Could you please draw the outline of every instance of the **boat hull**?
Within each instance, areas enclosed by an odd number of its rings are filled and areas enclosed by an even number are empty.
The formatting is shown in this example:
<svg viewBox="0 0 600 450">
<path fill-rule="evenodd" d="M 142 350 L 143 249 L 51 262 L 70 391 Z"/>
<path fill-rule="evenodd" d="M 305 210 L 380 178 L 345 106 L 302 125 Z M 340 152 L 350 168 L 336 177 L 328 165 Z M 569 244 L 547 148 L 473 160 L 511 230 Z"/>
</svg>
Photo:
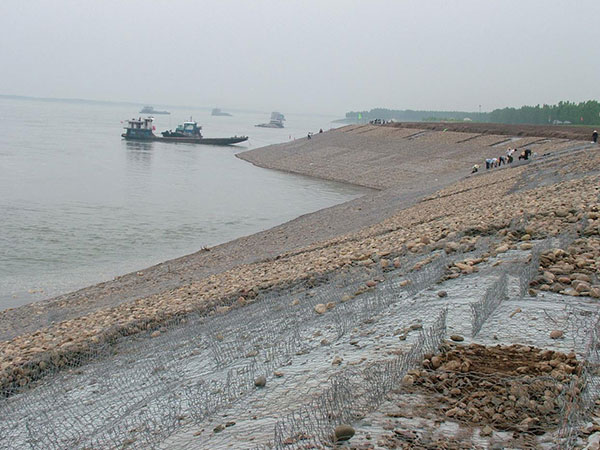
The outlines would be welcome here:
<svg viewBox="0 0 600 450">
<path fill-rule="evenodd" d="M 142 110 L 138 113 L 142 114 L 159 115 L 170 115 L 171 113 L 167 111 L 162 111 L 150 110 L 146 111 Z"/>
<path fill-rule="evenodd" d="M 284 128 L 284 126 L 279 124 L 274 124 L 268 123 L 270 124 L 259 124 L 255 125 L 255 127 L 270 128 Z"/>
<path fill-rule="evenodd" d="M 209 138 L 201 137 L 203 138 L 189 137 L 165 137 L 155 136 L 148 138 L 143 138 L 129 137 L 124 134 L 121 136 L 127 140 L 144 141 L 174 142 L 210 145 L 232 145 L 249 140 L 247 136 L 223 138 Z"/>
</svg>

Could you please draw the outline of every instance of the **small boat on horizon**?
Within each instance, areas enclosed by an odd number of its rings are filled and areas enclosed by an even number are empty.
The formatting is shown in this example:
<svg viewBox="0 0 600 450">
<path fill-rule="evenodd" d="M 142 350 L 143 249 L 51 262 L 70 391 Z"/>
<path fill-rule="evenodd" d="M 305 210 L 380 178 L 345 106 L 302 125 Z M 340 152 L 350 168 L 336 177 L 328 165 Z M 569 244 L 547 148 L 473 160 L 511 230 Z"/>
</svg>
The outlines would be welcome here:
<svg viewBox="0 0 600 450">
<path fill-rule="evenodd" d="M 272 112 L 271 115 L 270 122 L 268 123 L 259 124 L 255 125 L 256 127 L 271 128 L 284 128 L 283 121 L 285 121 L 285 119 L 284 115 L 279 112 Z"/>
<path fill-rule="evenodd" d="M 170 130 L 162 132 L 162 136 L 156 136 L 153 132 L 156 126 L 153 125 L 154 117 L 149 117 L 145 118 L 133 119 L 127 121 L 128 125 L 125 128 L 126 132 L 121 135 L 125 140 L 148 141 L 173 142 L 192 143 L 210 145 L 231 145 L 249 140 L 247 136 L 235 136 L 227 138 L 207 138 L 203 137 L 200 131 L 201 127 L 195 122 L 191 120 L 180 125 L 178 125 L 175 131 Z"/>
<path fill-rule="evenodd" d="M 219 108 L 214 108 L 212 111 L 211 115 L 214 116 L 232 116 L 232 114 L 225 112 L 224 112 Z"/>
<path fill-rule="evenodd" d="M 162 111 L 156 110 L 151 106 L 144 106 L 140 111 L 141 114 L 153 114 L 168 115 L 171 113 L 167 111 Z"/>
</svg>

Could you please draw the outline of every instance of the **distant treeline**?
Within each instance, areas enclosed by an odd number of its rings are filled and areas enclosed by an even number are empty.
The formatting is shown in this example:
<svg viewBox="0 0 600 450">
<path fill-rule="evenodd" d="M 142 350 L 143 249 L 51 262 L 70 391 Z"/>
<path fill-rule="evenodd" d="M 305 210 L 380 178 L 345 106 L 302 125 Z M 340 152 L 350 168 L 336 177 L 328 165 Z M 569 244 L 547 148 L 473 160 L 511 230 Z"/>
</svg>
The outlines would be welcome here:
<svg viewBox="0 0 600 450">
<path fill-rule="evenodd" d="M 527 124 L 551 124 L 560 123 L 590 125 L 600 124 L 600 102 L 591 100 L 586 102 L 576 103 L 567 101 L 565 102 L 561 101 L 557 105 L 529 106 L 524 106 L 518 109 L 512 108 L 497 109 L 488 114 L 487 122 L 518 124 L 522 123 Z"/>
<path fill-rule="evenodd" d="M 426 111 L 404 110 L 393 110 L 381 108 L 376 108 L 369 111 L 353 111 L 346 113 L 346 120 L 350 122 L 367 122 L 376 119 L 380 119 L 402 121 L 423 121 L 431 118 L 435 118 L 439 120 L 453 120 L 462 121 L 465 119 L 477 120 L 478 113 L 474 113 L 454 111 Z"/>
<path fill-rule="evenodd" d="M 584 102 L 578 103 L 566 101 L 561 101 L 557 105 L 525 106 L 518 108 L 510 108 L 496 109 L 489 113 L 450 111 L 430 111 L 394 110 L 378 108 L 367 111 L 353 111 L 346 113 L 346 122 L 360 122 L 364 123 L 376 119 L 402 121 L 468 121 L 515 124 L 559 124 L 564 123 L 588 125 L 600 125 L 600 102 L 593 100 Z"/>
</svg>

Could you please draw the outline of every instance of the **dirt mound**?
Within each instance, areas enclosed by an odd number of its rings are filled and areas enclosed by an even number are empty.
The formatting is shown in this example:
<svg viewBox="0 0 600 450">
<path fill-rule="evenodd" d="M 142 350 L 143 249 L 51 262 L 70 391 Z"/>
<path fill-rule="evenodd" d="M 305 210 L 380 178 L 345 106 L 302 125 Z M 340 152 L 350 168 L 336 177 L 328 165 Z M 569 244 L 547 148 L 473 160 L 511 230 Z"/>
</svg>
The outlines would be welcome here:
<svg viewBox="0 0 600 450">
<path fill-rule="evenodd" d="M 594 127 L 580 126 L 542 125 L 509 124 L 487 123 L 455 123 L 437 122 L 433 123 L 423 122 L 401 122 L 399 123 L 391 123 L 384 126 L 403 128 L 412 128 L 426 130 L 445 131 L 515 136 L 527 136 L 590 141 Z"/>
<path fill-rule="evenodd" d="M 445 351 L 422 361 L 424 370 L 411 371 L 405 378 L 405 383 L 429 399 L 427 406 L 435 410 L 439 416 L 475 426 L 488 426 L 495 430 L 540 434 L 558 427 L 562 403 L 571 395 L 567 387 L 572 380 L 577 380 L 582 368 L 574 355 L 518 345 L 489 347 L 473 344 L 468 346 L 449 345 Z"/>
</svg>

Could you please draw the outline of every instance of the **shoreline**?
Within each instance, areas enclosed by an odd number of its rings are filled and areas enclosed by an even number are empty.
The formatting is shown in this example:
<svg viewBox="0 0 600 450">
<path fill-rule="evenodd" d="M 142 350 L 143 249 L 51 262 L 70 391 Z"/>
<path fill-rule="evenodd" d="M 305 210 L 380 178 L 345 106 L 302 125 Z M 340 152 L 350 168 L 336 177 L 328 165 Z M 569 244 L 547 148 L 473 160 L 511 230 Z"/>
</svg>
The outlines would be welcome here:
<svg viewBox="0 0 600 450">
<path fill-rule="evenodd" d="M 6 341 L 22 334 L 34 332 L 43 326 L 71 319 L 103 309 L 130 303 L 146 297 L 177 289 L 197 281 L 242 265 L 272 261 L 279 255 L 293 252 L 321 241 L 333 239 L 375 224 L 390 217 L 398 209 L 411 206 L 436 190 L 432 189 L 419 194 L 375 190 L 360 197 L 326 208 L 300 215 L 296 218 L 262 231 L 169 260 L 61 295 L 0 311 L 0 341 Z"/>
<path fill-rule="evenodd" d="M 366 142 L 383 154 L 384 164 L 399 142 L 406 141 L 411 148 L 415 143 L 413 127 L 394 131 L 400 124 L 390 126 L 350 125 L 315 135 L 311 141 L 304 138 L 238 153 L 234 156 L 259 167 L 326 180 L 346 183 L 373 190 L 365 195 L 343 203 L 302 215 L 289 221 L 259 232 L 169 260 L 66 293 L 20 306 L 0 311 L 0 341 L 8 340 L 25 333 L 30 333 L 50 324 L 72 319 L 107 308 L 111 308 L 178 288 L 245 264 L 269 261 L 281 254 L 322 241 L 335 238 L 381 222 L 399 210 L 409 207 L 425 197 L 467 176 L 471 162 L 482 158 L 478 146 L 474 160 L 472 145 L 465 148 L 471 153 L 448 171 L 438 174 L 439 165 L 434 166 L 435 179 L 427 178 L 427 183 L 414 185 L 414 177 L 408 177 L 408 183 L 397 176 L 382 183 L 380 179 L 380 172 L 386 169 L 385 165 L 375 160 L 375 170 L 365 176 L 355 169 L 363 163 L 352 162 L 346 167 L 335 166 L 333 171 L 323 173 L 321 167 L 328 166 L 317 158 L 331 161 L 340 160 L 339 148 L 347 147 L 346 151 L 362 151 Z M 486 144 L 497 140 L 498 135 L 482 136 L 459 132 L 451 135 L 461 143 L 466 138 L 468 145 L 483 138 Z M 432 143 L 431 137 L 424 143 L 436 151 L 451 134 L 434 130 L 432 134 L 438 134 Z M 331 155 L 321 155 L 331 144 L 337 150 Z M 289 160 L 281 164 L 281 153 L 289 156 Z M 524 144 L 537 141 L 526 136 L 523 140 Z M 407 173 L 395 165 L 393 169 L 402 175 Z M 407 165 L 415 167 L 408 157 Z M 318 161 L 319 167 L 313 168 L 314 161 Z"/>
<path fill-rule="evenodd" d="M 446 201 L 439 193 L 459 180 L 470 183 L 486 177 L 466 179 L 470 161 L 500 151 L 494 148 L 497 136 L 472 137 L 463 133 L 432 132 L 415 140 L 414 129 L 396 130 L 369 126 L 340 128 L 314 137 L 257 149 L 242 155 L 261 164 L 328 179 L 327 175 L 337 175 L 338 181 L 364 183 L 382 186 L 382 190 L 335 206 L 304 215 L 273 228 L 167 262 L 62 296 L 0 313 L 0 339 L 8 344 L 0 354 L 0 362 L 24 345 L 30 348 L 19 361 L 33 364 L 46 354 L 59 349 L 60 355 L 83 350 L 92 341 L 114 338 L 114 334 L 134 334 L 176 316 L 194 311 L 216 311 L 225 299 L 232 301 L 249 293 L 307 279 L 317 274 L 324 274 L 365 258 L 363 253 L 376 236 L 401 233 L 403 242 L 426 224 L 420 216 L 426 213 L 438 217 L 439 213 L 430 211 L 431 204 Z M 539 145 L 536 138 L 525 138 L 524 145 L 536 145 L 551 152 L 572 148 L 577 142 L 560 140 Z M 398 156 L 400 145 L 405 146 L 405 155 L 399 154 L 401 164 L 422 169 L 413 176 L 403 179 L 407 171 L 389 158 Z M 511 180 L 524 170 L 516 166 L 514 170 L 494 170 L 484 174 Z M 393 217 L 402 217 L 403 226 L 388 226 Z M 452 152 L 442 153 L 451 140 L 458 143 Z M 362 156 L 358 161 L 347 161 L 347 154 Z M 415 177 L 424 178 L 424 182 L 414 183 Z M 355 248 L 350 254 L 342 248 Z M 488 146 L 482 148 L 481 138 Z M 452 213 L 449 209 L 441 218 Z M 414 230 L 410 223 L 419 224 Z M 350 146 L 343 152 L 343 145 Z"/>
</svg>

